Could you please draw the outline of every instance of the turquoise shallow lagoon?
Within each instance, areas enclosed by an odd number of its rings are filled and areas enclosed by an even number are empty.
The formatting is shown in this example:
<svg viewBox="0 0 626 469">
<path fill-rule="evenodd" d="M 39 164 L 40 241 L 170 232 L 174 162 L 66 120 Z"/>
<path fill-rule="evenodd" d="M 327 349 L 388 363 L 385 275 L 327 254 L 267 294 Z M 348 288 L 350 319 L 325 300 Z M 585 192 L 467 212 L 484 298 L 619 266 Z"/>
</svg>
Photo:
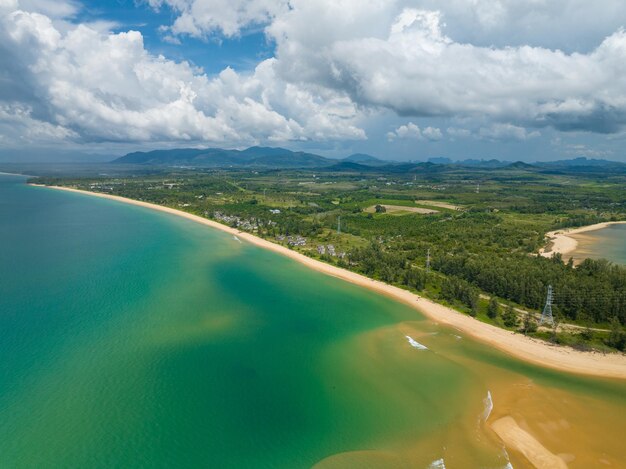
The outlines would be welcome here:
<svg viewBox="0 0 626 469">
<path fill-rule="evenodd" d="M 610 426 L 619 425 L 608 417 L 626 409 L 626 387 L 621 383 L 572 377 L 522 364 L 422 318 L 416 311 L 376 294 L 310 270 L 286 258 L 237 241 L 229 235 L 174 216 L 108 200 L 25 185 L 25 177 L 0 176 L 0 467 L 225 467 L 302 468 L 321 462 L 355 468 L 364 453 L 372 467 L 424 467 L 444 457 L 447 467 L 504 467 L 510 458 L 483 423 L 487 391 L 491 389 L 497 409 L 516 404 L 510 386 L 533 385 L 544 398 L 568 407 L 574 432 L 578 421 L 589 420 L 587 409 Z M 598 450 L 612 460 L 624 456 L 613 432 L 598 439 Z M 541 405 L 526 399 L 519 408 L 534 416 Z M 429 348 L 418 351 L 406 340 L 407 334 Z"/>
</svg>

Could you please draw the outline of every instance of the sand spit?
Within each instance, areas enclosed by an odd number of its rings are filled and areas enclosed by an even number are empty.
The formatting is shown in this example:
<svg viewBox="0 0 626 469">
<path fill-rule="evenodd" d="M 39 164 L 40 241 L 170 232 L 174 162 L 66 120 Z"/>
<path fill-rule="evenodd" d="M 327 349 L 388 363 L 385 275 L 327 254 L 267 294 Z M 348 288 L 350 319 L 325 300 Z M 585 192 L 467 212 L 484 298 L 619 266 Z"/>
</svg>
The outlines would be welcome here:
<svg viewBox="0 0 626 469">
<path fill-rule="evenodd" d="M 534 467 L 542 469 L 566 469 L 568 465 L 560 458 L 552 453 L 530 434 L 521 428 L 512 417 L 506 416 L 496 421 L 490 425 L 496 434 L 500 437 L 507 447 L 521 453 Z"/>
<path fill-rule="evenodd" d="M 49 188 L 104 198 L 156 210 L 185 218 L 207 226 L 221 230 L 257 246 L 273 251 L 297 261 L 310 268 L 380 293 L 411 306 L 437 322 L 451 326 L 514 357 L 534 364 L 568 372 L 602 377 L 626 379 L 626 354 L 605 354 L 590 352 L 583 352 L 550 344 L 483 323 L 469 316 L 405 290 L 311 258 L 285 247 L 205 218 L 167 207 L 117 196 L 86 191 L 64 187 L 48 186 L 40 186 Z"/>
<path fill-rule="evenodd" d="M 607 222 L 571 229 L 558 230 L 546 233 L 546 237 L 549 239 L 547 246 L 543 248 L 539 251 L 539 254 L 544 257 L 550 257 L 554 254 L 559 253 L 563 255 L 574 252 L 578 245 L 578 241 L 569 235 L 574 235 L 602 229 L 615 224 L 624 224 L 626 221 L 618 221 L 616 222 Z"/>
</svg>

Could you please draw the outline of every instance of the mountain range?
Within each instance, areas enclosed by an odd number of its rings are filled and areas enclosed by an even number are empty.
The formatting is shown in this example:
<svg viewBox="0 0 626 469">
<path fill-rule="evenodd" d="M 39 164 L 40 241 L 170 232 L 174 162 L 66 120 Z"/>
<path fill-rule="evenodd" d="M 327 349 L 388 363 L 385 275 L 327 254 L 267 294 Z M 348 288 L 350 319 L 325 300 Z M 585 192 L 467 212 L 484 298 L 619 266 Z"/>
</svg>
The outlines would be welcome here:
<svg viewBox="0 0 626 469">
<path fill-rule="evenodd" d="M 538 170 L 544 172 L 594 172 L 612 169 L 621 173 L 626 171 L 626 163 L 581 157 L 568 160 L 532 163 L 501 161 L 496 159 L 486 160 L 468 159 L 460 161 L 453 161 L 444 157 L 431 158 L 426 162 L 400 162 L 380 159 L 367 154 L 357 153 L 341 159 L 334 159 L 307 152 L 293 151 L 278 147 L 262 147 L 256 146 L 241 150 L 216 148 L 196 149 L 172 149 L 130 153 L 116 159 L 111 163 L 156 166 L 175 166 L 213 168 L 224 168 L 313 169 L 340 171 L 368 172 L 382 170 L 393 172 L 414 171 L 425 171 L 434 172 L 449 166 L 490 169 L 505 168 L 521 170 Z"/>
</svg>

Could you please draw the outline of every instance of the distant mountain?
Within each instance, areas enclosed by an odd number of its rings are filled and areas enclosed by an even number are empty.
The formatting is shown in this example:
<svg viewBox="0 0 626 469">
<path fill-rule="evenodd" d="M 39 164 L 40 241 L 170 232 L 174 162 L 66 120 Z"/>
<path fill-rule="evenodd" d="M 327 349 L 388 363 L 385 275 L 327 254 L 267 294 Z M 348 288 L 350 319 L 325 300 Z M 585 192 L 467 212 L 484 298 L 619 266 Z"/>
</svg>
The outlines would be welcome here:
<svg viewBox="0 0 626 469">
<path fill-rule="evenodd" d="M 531 170 L 536 168 L 532 165 L 521 161 L 518 161 L 513 163 L 505 165 L 504 168 L 507 169 L 514 169 Z"/>
<path fill-rule="evenodd" d="M 120 164 L 158 165 L 179 166 L 212 167 L 239 167 L 298 168 L 309 168 L 329 166 L 337 161 L 313 154 L 302 152 L 295 152 L 282 148 L 258 147 L 251 147 L 245 150 L 230 150 L 217 148 L 197 149 L 177 149 L 130 153 L 115 160 L 111 163 Z"/>
<path fill-rule="evenodd" d="M 357 163 L 361 165 L 374 166 L 381 166 L 390 164 L 392 162 L 382 160 L 371 155 L 359 153 L 355 153 L 343 159 L 340 161 L 352 163 Z"/>
<path fill-rule="evenodd" d="M 482 169 L 523 170 L 557 174 L 578 174 L 586 172 L 596 174 L 608 171 L 626 175 L 626 164 L 609 160 L 579 158 L 549 162 L 538 162 L 530 164 L 519 161 L 512 163 L 495 159 L 487 160 L 469 159 L 454 162 L 448 158 L 438 157 L 431 158 L 425 163 L 382 160 L 371 155 L 358 153 L 339 160 L 325 157 L 311 153 L 290 150 L 278 147 L 264 147 L 256 146 L 243 150 L 233 150 L 217 148 L 156 150 L 145 152 L 133 152 L 116 159 L 111 163 L 153 166 L 178 166 L 216 168 L 264 168 L 277 169 L 318 168 L 333 171 L 368 172 L 376 171 L 393 173 L 412 172 L 437 173 L 452 168 Z"/>
<path fill-rule="evenodd" d="M 453 162 L 450 158 L 444 157 L 432 157 L 427 160 L 428 163 L 443 165 L 453 164 Z"/>
<path fill-rule="evenodd" d="M 626 163 L 619 162 L 601 159 L 589 159 L 585 157 L 580 157 L 572 159 L 552 161 L 550 162 L 540 162 L 536 163 L 537 165 L 557 167 L 609 167 L 626 166 Z"/>
<path fill-rule="evenodd" d="M 599 159 L 589 159 L 584 157 L 574 158 L 575 159 L 552 161 L 554 162 L 537 162 L 533 164 L 541 169 L 543 172 L 557 174 L 582 174 L 586 173 L 593 174 L 599 174 L 609 172 L 616 174 L 626 174 L 626 163 Z"/>
<path fill-rule="evenodd" d="M 376 166 L 347 161 L 344 159 L 338 163 L 331 166 L 320 168 L 325 171 L 332 172 L 352 172 L 361 173 L 372 172 L 376 172 L 380 171 L 380 166 Z"/>
<path fill-rule="evenodd" d="M 496 159 L 487 160 L 468 159 L 461 161 L 457 161 L 458 165 L 469 167 L 486 168 L 500 168 L 508 166 L 510 163 L 505 161 L 501 161 Z"/>
</svg>

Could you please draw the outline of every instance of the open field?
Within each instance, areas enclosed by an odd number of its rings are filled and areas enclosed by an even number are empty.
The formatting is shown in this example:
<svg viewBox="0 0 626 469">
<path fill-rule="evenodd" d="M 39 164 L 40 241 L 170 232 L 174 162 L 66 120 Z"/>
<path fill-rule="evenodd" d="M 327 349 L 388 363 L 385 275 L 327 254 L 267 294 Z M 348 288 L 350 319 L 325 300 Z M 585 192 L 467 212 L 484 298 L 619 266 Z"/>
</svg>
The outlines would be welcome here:
<svg viewBox="0 0 626 469">
<path fill-rule="evenodd" d="M 415 203 L 419 205 L 423 205 L 436 207 L 443 208 L 451 210 L 463 210 L 463 207 L 445 202 L 428 200 L 416 200 Z"/>
<path fill-rule="evenodd" d="M 398 215 L 411 213 L 426 214 L 431 214 L 438 213 L 437 210 L 418 207 L 414 207 L 394 205 L 386 205 L 386 204 L 381 206 L 385 208 L 385 213 Z M 376 213 L 376 205 L 374 205 L 369 207 L 364 210 L 367 213 Z"/>
</svg>

